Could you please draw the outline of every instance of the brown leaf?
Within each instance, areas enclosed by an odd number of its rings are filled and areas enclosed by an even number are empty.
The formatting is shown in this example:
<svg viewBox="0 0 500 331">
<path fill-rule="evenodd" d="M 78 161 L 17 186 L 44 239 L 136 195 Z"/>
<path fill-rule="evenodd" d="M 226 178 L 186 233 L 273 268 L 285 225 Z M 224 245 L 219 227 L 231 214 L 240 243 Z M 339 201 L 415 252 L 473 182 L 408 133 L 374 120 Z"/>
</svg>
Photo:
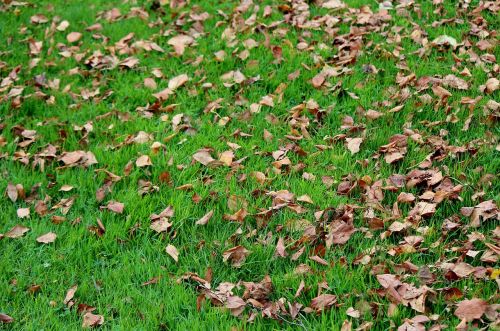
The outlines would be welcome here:
<svg viewBox="0 0 500 331">
<path fill-rule="evenodd" d="M 281 236 L 278 240 L 275 253 L 275 256 L 284 257 L 288 256 L 287 255 L 286 250 L 284 243 L 284 241 L 282 237 Z"/>
<path fill-rule="evenodd" d="M 360 144 L 363 142 L 363 138 L 346 138 L 347 147 L 348 149 L 351 153 L 351 155 L 359 152 L 360 148 Z"/>
<path fill-rule="evenodd" d="M 139 59 L 138 59 L 134 57 L 129 57 L 125 59 L 121 61 L 120 60 L 119 66 L 124 67 L 126 67 L 130 69 L 134 68 L 139 63 Z"/>
<path fill-rule="evenodd" d="M 150 157 L 147 155 L 141 155 L 136 161 L 135 163 L 137 167 L 142 167 L 151 166 L 152 164 Z"/>
<path fill-rule="evenodd" d="M 245 291 L 243 295 L 243 299 L 247 299 L 251 298 L 260 302 L 268 300 L 270 294 L 273 290 L 272 282 L 270 277 L 267 274 L 260 283 L 249 282 L 242 282 L 245 287 Z"/>
<path fill-rule="evenodd" d="M 92 312 L 88 312 L 84 314 L 83 319 L 82 328 L 91 328 L 99 326 L 103 324 L 104 322 L 104 317 L 101 315 L 97 315 L 90 313 Z"/>
<path fill-rule="evenodd" d="M 16 186 L 9 182 L 7 187 L 6 192 L 9 198 L 12 202 L 16 202 L 16 201 L 18 198 L 18 191 L 16 187 Z"/>
<path fill-rule="evenodd" d="M 172 91 L 173 91 L 185 84 L 189 79 L 190 78 L 186 75 L 188 74 L 181 74 L 181 75 L 171 78 L 168 83 L 168 88 Z"/>
<path fill-rule="evenodd" d="M 206 225 L 213 215 L 214 211 L 212 210 L 211 210 L 196 222 L 196 225 Z"/>
<path fill-rule="evenodd" d="M 177 35 L 170 39 L 168 42 L 169 45 L 173 46 L 174 49 L 176 54 L 180 56 L 181 55 L 183 55 L 186 47 L 187 46 L 191 45 L 194 41 L 194 40 L 191 36 L 185 35 Z"/>
<path fill-rule="evenodd" d="M 79 286 L 75 285 L 74 286 L 70 288 L 67 292 L 64 300 L 63 301 L 64 304 L 67 305 L 71 302 L 74 297 L 75 294 Z"/>
<path fill-rule="evenodd" d="M 109 210 L 119 214 L 122 214 L 124 210 L 124 204 L 120 202 L 114 201 L 109 201 L 106 207 Z"/>
<path fill-rule="evenodd" d="M 234 156 L 234 152 L 230 150 L 226 151 L 225 151 L 220 155 L 219 160 L 220 161 L 225 165 L 227 166 L 231 166 Z"/>
<path fill-rule="evenodd" d="M 199 151 L 193 155 L 193 159 L 194 159 L 204 165 L 207 166 L 216 161 L 210 154 L 208 151 L 204 150 L 201 150 Z"/>
<path fill-rule="evenodd" d="M 324 294 L 316 297 L 311 301 L 310 307 L 316 310 L 317 311 L 322 311 L 326 309 L 328 309 L 332 306 L 337 302 L 337 298 L 335 295 L 329 294 Z"/>
<path fill-rule="evenodd" d="M 331 9 L 336 9 L 343 8 L 346 6 L 345 3 L 339 0 L 328 0 L 324 2 L 323 2 L 321 6 L 324 8 Z"/>
<path fill-rule="evenodd" d="M 398 202 L 407 203 L 412 202 L 415 200 L 415 196 L 413 194 L 409 193 L 401 192 L 398 197 L 397 200 Z"/>
<path fill-rule="evenodd" d="M 309 258 L 314 261 L 322 265 L 328 266 L 329 264 L 327 263 L 329 262 L 324 259 L 316 255 L 312 256 L 309 257 Z"/>
<path fill-rule="evenodd" d="M 232 315 L 235 316 L 239 316 L 244 310 L 246 305 L 245 301 L 241 298 L 237 296 L 229 296 L 227 299 L 225 306 L 227 308 L 230 310 Z"/>
<path fill-rule="evenodd" d="M 166 247 L 166 252 L 173 258 L 175 262 L 178 262 L 178 258 L 179 254 L 177 248 L 174 246 L 170 244 Z"/>
<path fill-rule="evenodd" d="M 452 47 L 453 49 L 457 47 L 458 44 L 457 43 L 456 39 L 447 35 L 441 35 L 434 39 L 431 44 L 434 46 L 438 46 L 442 47 L 445 46 Z"/>
<path fill-rule="evenodd" d="M 460 278 L 464 278 L 468 276 L 474 272 L 475 270 L 475 268 L 468 264 L 463 262 L 459 262 L 461 263 L 457 263 L 451 270 Z"/>
<path fill-rule="evenodd" d="M 81 33 L 77 32 L 72 32 L 68 34 L 66 38 L 69 43 L 73 43 L 79 41 L 82 37 L 83 35 Z"/>
<path fill-rule="evenodd" d="M 163 218 L 165 219 L 162 219 L 152 222 L 150 226 L 151 229 L 158 233 L 167 232 L 171 228 L 172 224 L 172 223 L 169 222 L 167 218 Z"/>
<path fill-rule="evenodd" d="M 322 86 L 325 81 L 325 75 L 322 73 L 320 73 L 313 77 L 311 82 L 314 88 L 318 88 Z"/>
<path fill-rule="evenodd" d="M 55 233 L 51 232 L 50 232 L 38 237 L 36 240 L 37 242 L 45 244 L 53 243 L 56 240 L 57 236 Z"/>
<path fill-rule="evenodd" d="M 17 216 L 22 219 L 23 218 L 28 218 L 30 215 L 30 209 L 28 208 L 20 208 L 18 209 L 17 210 Z"/>
<path fill-rule="evenodd" d="M 443 83 L 447 86 L 451 87 L 452 88 L 463 90 L 467 90 L 469 87 L 468 83 L 464 80 L 454 75 L 450 74 L 443 78 Z"/>
<path fill-rule="evenodd" d="M 383 287 L 387 289 L 388 288 L 395 288 L 401 285 L 402 283 L 398 280 L 396 276 L 389 274 L 381 274 L 376 276 L 377 279 L 382 286 Z"/>
<path fill-rule="evenodd" d="M 154 89 L 153 90 L 157 88 L 157 85 L 154 79 L 152 78 L 145 78 L 144 81 L 144 86 L 150 89 Z"/>
<path fill-rule="evenodd" d="M 13 323 L 14 321 L 14 319 L 10 316 L 6 314 L 2 313 L 0 313 L 0 322 L 6 324 Z"/>
<path fill-rule="evenodd" d="M 5 232 L 5 237 L 12 238 L 19 238 L 23 236 L 24 234 L 30 230 L 30 228 L 22 226 L 23 225 L 15 225 L 15 226 L 6 233 Z"/>
<path fill-rule="evenodd" d="M 236 246 L 224 252 L 223 253 L 223 261 L 225 262 L 229 261 L 230 262 L 232 266 L 237 268 L 241 266 L 250 252 L 245 247 L 241 246 Z"/>
<path fill-rule="evenodd" d="M 485 312 L 488 306 L 487 302 L 481 299 L 475 298 L 469 300 L 464 300 L 458 303 L 457 308 L 454 313 L 454 315 L 461 319 L 465 319 L 467 321 L 471 321 L 475 319 L 480 319 Z"/>
<path fill-rule="evenodd" d="M 500 86 L 500 82 L 499 79 L 495 78 L 490 78 L 486 81 L 485 85 L 480 86 L 480 90 L 485 93 L 487 94 L 491 94 L 497 90 L 498 90 Z"/>
</svg>

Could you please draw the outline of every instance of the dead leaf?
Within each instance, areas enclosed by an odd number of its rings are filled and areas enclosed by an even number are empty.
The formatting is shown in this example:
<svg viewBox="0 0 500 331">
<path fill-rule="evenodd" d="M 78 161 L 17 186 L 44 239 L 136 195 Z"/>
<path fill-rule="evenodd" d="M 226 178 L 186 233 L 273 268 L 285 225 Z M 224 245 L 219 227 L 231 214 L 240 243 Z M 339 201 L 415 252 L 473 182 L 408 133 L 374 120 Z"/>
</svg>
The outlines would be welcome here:
<svg viewBox="0 0 500 331">
<path fill-rule="evenodd" d="M 173 258 L 175 262 L 178 262 L 178 258 L 179 254 L 177 248 L 174 246 L 170 244 L 166 247 L 166 252 Z"/>
<path fill-rule="evenodd" d="M 21 208 L 17 209 L 17 214 L 18 218 L 28 218 L 30 215 L 30 209 L 28 208 Z"/>
<path fill-rule="evenodd" d="M 74 286 L 70 288 L 67 292 L 64 300 L 63 301 L 64 304 L 67 305 L 71 302 L 74 297 L 75 294 L 79 286 L 75 285 Z"/>
<path fill-rule="evenodd" d="M 245 247 L 241 246 L 236 246 L 224 252 L 223 253 L 223 261 L 225 262 L 229 261 L 233 267 L 239 268 L 243 264 L 246 259 L 246 258 L 250 252 Z"/>
<path fill-rule="evenodd" d="M 91 328 L 99 326 L 103 324 L 104 322 L 104 317 L 101 315 L 97 315 L 90 313 L 92 312 L 88 312 L 83 315 L 83 319 L 82 328 Z"/>
<path fill-rule="evenodd" d="M 476 298 L 469 300 L 464 300 L 458 303 L 457 308 L 454 313 L 454 315 L 461 319 L 465 319 L 467 321 L 472 321 L 476 319 L 480 319 L 486 311 L 488 305 L 486 301 Z"/>
<path fill-rule="evenodd" d="M 14 319 L 10 316 L 6 314 L 2 313 L 0 313 L 0 322 L 4 323 L 2 324 L 6 324 L 13 323 L 14 321 Z"/>
<path fill-rule="evenodd" d="M 16 187 L 16 186 L 9 182 L 7 188 L 6 192 L 9 198 L 12 202 L 16 202 L 18 198 L 18 191 Z"/>
<path fill-rule="evenodd" d="M 281 236 L 278 240 L 275 253 L 275 256 L 284 257 L 288 256 L 287 255 L 286 250 L 284 243 L 284 241 L 282 237 Z"/>
<path fill-rule="evenodd" d="M 45 244 L 53 243 L 56 240 L 57 236 L 55 233 L 51 232 L 50 232 L 38 237 L 36 240 L 37 242 Z"/>
<path fill-rule="evenodd" d="M 173 46 L 174 49 L 176 54 L 180 56 L 184 54 L 185 48 L 190 45 L 193 44 L 194 40 L 191 36 L 185 35 L 177 35 L 169 40 L 168 43 L 169 45 Z"/>
<path fill-rule="evenodd" d="M 347 146 L 348 149 L 351 153 L 351 155 L 355 154 L 359 152 L 361 143 L 363 142 L 363 138 L 346 138 Z"/>
<path fill-rule="evenodd" d="M 214 212 L 215 211 L 211 210 L 196 222 L 196 225 L 206 225 L 211 218 L 212 218 Z"/>
<path fill-rule="evenodd" d="M 181 75 L 171 78 L 168 83 L 168 88 L 172 91 L 173 91 L 182 86 L 189 80 L 189 77 L 186 75 L 188 74 L 181 74 Z"/>
<path fill-rule="evenodd" d="M 137 167 L 143 167 L 152 166 L 152 163 L 150 157 L 147 155 L 141 155 L 136 161 L 135 163 Z"/>
<path fill-rule="evenodd" d="M 109 210 L 119 214 L 122 214 L 124 210 L 124 204 L 120 202 L 114 201 L 109 201 L 106 207 Z"/>
<path fill-rule="evenodd" d="M 12 238 L 19 238 L 23 236 L 24 234 L 30 230 L 30 228 L 22 226 L 23 225 L 16 225 L 6 233 L 5 232 L 5 237 Z"/>
<path fill-rule="evenodd" d="M 316 297 L 311 301 L 310 307 L 316 310 L 317 311 L 322 311 L 328 309 L 332 306 L 337 302 L 337 296 L 330 294 L 324 294 Z"/>
<path fill-rule="evenodd" d="M 69 43 L 73 43 L 79 41 L 82 37 L 83 35 L 81 33 L 77 32 L 72 32 L 68 34 L 66 38 Z"/>
</svg>

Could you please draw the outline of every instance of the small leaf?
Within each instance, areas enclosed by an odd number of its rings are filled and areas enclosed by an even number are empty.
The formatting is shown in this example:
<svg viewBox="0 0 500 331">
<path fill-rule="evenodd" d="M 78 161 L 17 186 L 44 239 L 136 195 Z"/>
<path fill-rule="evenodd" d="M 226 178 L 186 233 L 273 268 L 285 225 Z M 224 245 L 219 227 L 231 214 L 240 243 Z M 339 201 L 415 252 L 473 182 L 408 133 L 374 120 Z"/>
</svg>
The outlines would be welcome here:
<svg viewBox="0 0 500 331">
<path fill-rule="evenodd" d="M 166 247 L 166 252 L 173 258 L 175 262 L 178 262 L 178 255 L 179 255 L 178 251 L 176 247 L 170 244 Z"/>
</svg>

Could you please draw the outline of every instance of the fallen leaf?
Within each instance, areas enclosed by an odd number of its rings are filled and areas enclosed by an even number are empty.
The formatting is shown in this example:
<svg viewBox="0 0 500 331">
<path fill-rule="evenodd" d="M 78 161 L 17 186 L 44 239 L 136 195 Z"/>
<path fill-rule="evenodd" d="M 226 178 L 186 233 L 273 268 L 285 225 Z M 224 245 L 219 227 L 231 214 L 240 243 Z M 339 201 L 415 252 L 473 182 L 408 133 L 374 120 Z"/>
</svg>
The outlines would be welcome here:
<svg viewBox="0 0 500 331">
<path fill-rule="evenodd" d="M 19 238 L 23 236 L 24 234 L 30 230 L 30 228 L 22 226 L 23 225 L 15 225 L 14 227 L 10 229 L 6 234 L 5 232 L 5 237 L 12 238 Z"/>
<path fill-rule="evenodd" d="M 189 80 L 189 78 L 186 73 L 181 75 L 177 76 L 169 80 L 168 84 L 168 88 L 172 91 L 173 91 L 182 86 Z"/>
<path fill-rule="evenodd" d="M 28 218 L 30 215 L 30 209 L 28 208 L 20 208 L 18 209 L 17 210 L 17 216 L 22 219 L 23 218 Z"/>
<path fill-rule="evenodd" d="M 9 198 L 12 202 L 16 202 L 18 198 L 18 191 L 16 187 L 16 186 L 9 182 L 6 191 Z"/>
<path fill-rule="evenodd" d="M 68 34 L 66 38 L 69 43 L 73 43 L 79 41 L 82 37 L 83 35 L 81 33 L 77 32 L 72 32 Z"/>
<path fill-rule="evenodd" d="M 136 161 L 135 163 L 137 167 L 142 167 L 151 166 L 152 164 L 150 157 L 147 155 L 141 155 Z"/>
<path fill-rule="evenodd" d="M 457 308 L 454 313 L 454 315 L 461 319 L 465 319 L 467 321 L 472 321 L 476 319 L 480 319 L 485 312 L 488 306 L 486 301 L 476 298 L 469 300 L 464 300 L 458 303 Z"/>
<path fill-rule="evenodd" d="M 284 257 L 288 256 L 287 255 L 286 250 L 284 243 L 284 241 L 282 237 L 281 236 L 278 240 L 275 253 L 275 256 Z"/>
<path fill-rule="evenodd" d="M 211 218 L 212 218 L 214 212 L 215 211 L 211 210 L 196 222 L 196 225 L 206 225 Z"/>
<path fill-rule="evenodd" d="M 122 214 L 124 210 L 124 204 L 120 202 L 114 201 L 109 201 L 106 207 L 109 210 L 119 214 Z"/>
<path fill-rule="evenodd" d="M 50 232 L 38 237 L 36 240 L 37 242 L 45 244 L 53 243 L 56 240 L 57 236 L 55 233 L 51 232 Z"/>
<path fill-rule="evenodd" d="M 316 310 L 317 311 L 321 311 L 327 309 L 328 309 L 332 306 L 337 302 L 337 297 L 336 295 L 328 294 L 324 294 L 316 297 L 311 301 L 310 307 Z"/>
<path fill-rule="evenodd" d="M 0 313 L 0 322 L 1 322 L 5 324 L 13 323 L 14 321 L 14 319 L 10 316 L 6 314 L 2 313 Z"/>
<path fill-rule="evenodd" d="M 75 294 L 79 286 L 75 285 L 74 286 L 70 288 L 67 292 L 64 300 L 63 301 L 64 304 L 67 305 L 71 302 L 74 297 Z"/>
<path fill-rule="evenodd" d="M 223 261 L 225 262 L 229 261 L 230 262 L 232 266 L 237 268 L 241 266 L 250 252 L 245 247 L 241 246 L 236 246 L 224 252 L 223 253 Z"/>
<path fill-rule="evenodd" d="M 191 45 L 194 41 L 194 40 L 191 36 L 185 35 L 178 35 L 176 36 L 171 38 L 168 42 L 169 45 L 173 46 L 174 49 L 176 54 L 180 56 L 181 55 L 183 55 L 186 47 L 187 46 Z"/>
<path fill-rule="evenodd" d="M 178 262 L 178 258 L 179 254 L 177 248 L 174 246 L 170 244 L 166 247 L 166 252 L 173 258 L 175 262 Z"/>
<path fill-rule="evenodd" d="M 351 153 L 351 155 L 354 154 L 358 153 L 360 149 L 360 144 L 363 142 L 363 138 L 346 138 L 347 146 L 348 149 Z"/>
<path fill-rule="evenodd" d="M 83 315 L 83 319 L 82 328 L 91 328 L 99 326 L 103 324 L 104 322 L 104 317 L 101 315 L 97 315 L 90 313 L 92 312 L 88 312 Z"/>
</svg>

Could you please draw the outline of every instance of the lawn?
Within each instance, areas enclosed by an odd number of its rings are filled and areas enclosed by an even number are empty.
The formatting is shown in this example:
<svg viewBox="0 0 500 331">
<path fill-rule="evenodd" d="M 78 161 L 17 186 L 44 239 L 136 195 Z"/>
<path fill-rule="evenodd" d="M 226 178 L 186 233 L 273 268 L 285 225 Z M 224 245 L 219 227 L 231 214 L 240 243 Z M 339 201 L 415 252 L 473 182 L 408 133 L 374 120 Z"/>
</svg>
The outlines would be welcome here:
<svg viewBox="0 0 500 331">
<path fill-rule="evenodd" d="M 500 143 L 499 41 L 500 5 L 498 1 L 441 1 L 282 0 L 206 1 L 161 0 L 85 1 L 81 0 L 27 1 L 0 1 L 0 191 L 0 296 L 0 330 L 54 330 L 90 328 L 117 330 L 353 330 L 500 329 L 500 215 Z"/>
</svg>

